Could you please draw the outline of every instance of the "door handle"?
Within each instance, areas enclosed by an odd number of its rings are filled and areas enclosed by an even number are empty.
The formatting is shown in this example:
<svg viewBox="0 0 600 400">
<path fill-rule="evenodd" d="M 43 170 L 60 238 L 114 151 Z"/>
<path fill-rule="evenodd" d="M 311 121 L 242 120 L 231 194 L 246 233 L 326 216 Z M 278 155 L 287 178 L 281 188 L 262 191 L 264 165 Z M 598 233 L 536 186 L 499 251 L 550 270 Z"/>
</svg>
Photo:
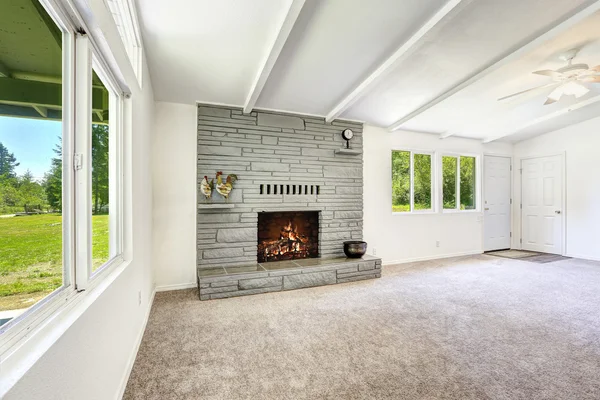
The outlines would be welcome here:
<svg viewBox="0 0 600 400">
<path fill-rule="evenodd" d="M 560 210 L 556 210 L 555 213 L 557 214 L 561 214 L 561 211 Z"/>
<path fill-rule="evenodd" d="M 484 211 L 489 211 L 489 208 L 484 208 Z"/>
</svg>

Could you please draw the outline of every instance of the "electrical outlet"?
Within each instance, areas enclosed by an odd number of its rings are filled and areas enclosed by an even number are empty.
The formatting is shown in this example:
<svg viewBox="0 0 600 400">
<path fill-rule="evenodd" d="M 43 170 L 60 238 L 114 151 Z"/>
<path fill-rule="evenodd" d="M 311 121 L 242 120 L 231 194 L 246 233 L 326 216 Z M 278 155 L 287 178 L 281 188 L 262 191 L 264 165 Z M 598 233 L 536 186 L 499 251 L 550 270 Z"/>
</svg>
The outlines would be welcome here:
<svg viewBox="0 0 600 400">
<path fill-rule="evenodd" d="M 376 248 L 373 248 L 373 254 L 375 257 L 376 253 Z"/>
<path fill-rule="evenodd" d="M 141 290 L 139 291 L 138 292 L 138 305 L 141 305 L 142 301 L 142 294 Z"/>
<path fill-rule="evenodd" d="M 440 241 L 438 241 L 440 240 L 436 241 L 436 247 L 438 247 L 439 249 L 440 245 Z"/>
</svg>

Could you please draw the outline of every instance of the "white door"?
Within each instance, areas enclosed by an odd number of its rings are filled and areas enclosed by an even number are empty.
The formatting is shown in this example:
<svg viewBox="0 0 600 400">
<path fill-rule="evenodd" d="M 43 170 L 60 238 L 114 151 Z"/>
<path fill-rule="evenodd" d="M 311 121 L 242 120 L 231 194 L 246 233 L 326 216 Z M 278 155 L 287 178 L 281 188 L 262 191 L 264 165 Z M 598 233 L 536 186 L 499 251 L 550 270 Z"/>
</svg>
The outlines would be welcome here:
<svg viewBox="0 0 600 400">
<path fill-rule="evenodd" d="M 562 156 L 552 156 L 522 160 L 522 249 L 562 255 L 563 211 L 563 185 Z"/>
<path fill-rule="evenodd" d="M 507 249 L 511 247 L 511 159 L 506 157 L 490 156 L 484 156 L 484 250 L 489 251 L 503 249 Z"/>
</svg>

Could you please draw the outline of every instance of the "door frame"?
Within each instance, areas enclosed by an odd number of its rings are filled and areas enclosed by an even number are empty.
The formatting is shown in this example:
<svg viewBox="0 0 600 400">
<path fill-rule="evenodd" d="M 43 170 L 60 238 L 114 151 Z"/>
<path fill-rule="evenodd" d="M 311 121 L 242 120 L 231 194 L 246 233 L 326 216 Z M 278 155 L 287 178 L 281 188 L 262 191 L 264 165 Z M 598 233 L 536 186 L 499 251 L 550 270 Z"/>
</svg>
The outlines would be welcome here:
<svg viewBox="0 0 600 400">
<path fill-rule="evenodd" d="M 567 166 L 566 161 L 566 151 L 563 152 L 546 154 L 536 154 L 518 158 L 519 164 L 519 177 L 520 185 L 519 202 L 517 207 L 519 218 L 519 237 L 518 248 L 522 250 L 523 228 L 523 215 L 522 211 L 523 191 L 523 178 L 522 180 L 523 161 L 532 159 L 552 157 L 560 157 L 561 173 L 561 199 L 562 203 L 561 218 L 561 237 L 562 245 L 561 256 L 567 256 L 567 225 L 567 196 L 566 192 L 567 188 L 566 181 Z M 513 202 L 516 207 L 517 205 L 515 202 Z"/>
<path fill-rule="evenodd" d="M 511 200 L 510 219 L 511 243 L 510 248 L 513 248 L 513 239 L 512 234 L 514 231 L 514 224 L 513 209 L 515 201 L 514 200 L 514 176 L 515 168 L 513 167 L 514 163 L 514 156 L 502 153 L 484 152 L 481 167 L 482 174 L 481 172 L 482 189 L 481 193 L 482 205 L 481 211 L 483 216 L 482 233 L 482 252 L 485 252 L 485 226 L 486 222 L 485 213 L 485 192 L 486 188 L 485 171 L 485 158 L 486 156 L 507 158 L 510 159 L 510 196 Z"/>
</svg>

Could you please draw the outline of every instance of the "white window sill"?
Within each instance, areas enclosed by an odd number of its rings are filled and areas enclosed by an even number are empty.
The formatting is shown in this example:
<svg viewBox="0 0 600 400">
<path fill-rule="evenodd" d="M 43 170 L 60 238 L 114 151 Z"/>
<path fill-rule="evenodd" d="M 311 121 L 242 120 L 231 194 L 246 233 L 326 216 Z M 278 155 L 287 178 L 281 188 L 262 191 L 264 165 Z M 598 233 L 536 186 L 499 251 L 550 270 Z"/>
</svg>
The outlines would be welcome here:
<svg viewBox="0 0 600 400">
<path fill-rule="evenodd" d="M 431 210 L 427 210 L 429 211 L 422 211 L 402 212 L 393 212 L 392 210 L 392 215 L 395 216 L 406 216 L 425 215 L 433 215 L 438 214 L 438 212 Z"/>
<path fill-rule="evenodd" d="M 21 337 L 0 356 L 0 398 L 4 397 L 7 393 L 25 374 L 79 318 L 121 274 L 130 263 L 119 257 L 112 260 L 110 264 L 104 269 L 98 273 L 98 277 L 103 275 L 103 279 L 98 279 L 84 291 L 78 293 L 73 292 L 68 295 L 64 304 L 36 324 L 22 327 Z"/>
<path fill-rule="evenodd" d="M 482 214 L 482 212 L 481 211 L 477 209 L 471 210 L 459 210 L 449 209 L 445 209 L 441 212 L 444 214 Z"/>
</svg>

